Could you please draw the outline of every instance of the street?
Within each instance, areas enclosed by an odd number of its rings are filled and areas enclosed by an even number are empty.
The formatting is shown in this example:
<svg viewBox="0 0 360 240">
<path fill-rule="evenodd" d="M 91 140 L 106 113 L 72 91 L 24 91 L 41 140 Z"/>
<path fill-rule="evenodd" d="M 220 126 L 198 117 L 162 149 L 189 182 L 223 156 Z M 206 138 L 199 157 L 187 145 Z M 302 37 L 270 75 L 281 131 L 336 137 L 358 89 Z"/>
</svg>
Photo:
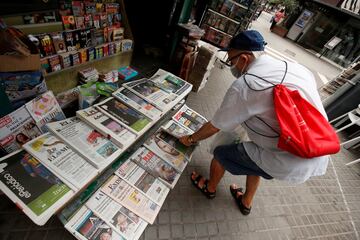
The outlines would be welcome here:
<svg viewBox="0 0 360 240">
<path fill-rule="evenodd" d="M 273 33 L 269 30 L 270 24 L 271 14 L 263 11 L 257 20 L 252 22 L 251 29 L 254 29 L 260 32 L 263 36 L 266 42 L 268 43 L 265 52 L 268 54 L 281 59 L 294 61 L 304 65 L 311 71 L 312 71 L 316 79 L 318 87 L 322 86 L 322 85 L 331 80 L 339 74 L 342 70 L 341 68 L 333 65 L 323 59 L 319 59 L 315 54 L 305 49 L 289 39 L 281 37 Z"/>
</svg>

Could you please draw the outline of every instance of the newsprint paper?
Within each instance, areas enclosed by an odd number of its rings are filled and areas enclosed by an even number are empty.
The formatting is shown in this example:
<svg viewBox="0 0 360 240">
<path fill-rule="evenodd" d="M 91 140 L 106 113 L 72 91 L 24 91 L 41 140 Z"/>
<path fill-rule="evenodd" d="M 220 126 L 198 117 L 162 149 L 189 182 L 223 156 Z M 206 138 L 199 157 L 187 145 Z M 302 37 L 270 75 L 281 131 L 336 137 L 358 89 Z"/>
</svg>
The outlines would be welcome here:
<svg viewBox="0 0 360 240">
<path fill-rule="evenodd" d="M 130 185 L 126 182 L 120 178 L 118 176 L 114 175 L 104 184 L 101 190 L 113 199 L 133 212 L 142 218 L 149 223 L 152 224 L 154 223 L 156 217 L 160 210 L 160 207 L 156 203 L 152 201 L 143 194 Z"/>
<path fill-rule="evenodd" d="M 166 161 L 172 166 L 179 172 L 181 173 L 185 168 L 188 162 L 186 159 L 185 155 L 180 152 L 173 147 L 168 144 L 161 139 L 156 137 L 155 133 L 145 141 L 144 146 L 152 151 Z"/>
<path fill-rule="evenodd" d="M 110 226 L 103 220 L 97 216 L 89 209 L 85 206 L 82 206 L 79 210 L 69 221 L 64 227 L 79 240 L 127 240 L 118 233 Z"/>
<path fill-rule="evenodd" d="M 145 229 L 148 223 L 146 222 L 137 215 L 118 203 L 101 191 L 97 191 L 89 200 L 86 204 L 92 211 L 109 225 L 117 232 L 126 239 L 131 239 L 137 240 L 141 235 Z"/>
<path fill-rule="evenodd" d="M 130 158 L 130 159 L 138 164 L 153 176 L 158 178 L 164 182 L 169 188 L 174 188 L 180 176 L 180 174 L 168 163 L 155 154 L 155 153 L 144 147 L 140 147 Z"/>
<path fill-rule="evenodd" d="M 162 111 L 157 108 L 153 105 L 140 97 L 128 89 L 126 88 L 121 88 L 111 94 L 120 101 L 122 101 L 146 115 L 152 119 L 155 120 L 159 119 L 162 115 Z"/>
<path fill-rule="evenodd" d="M 78 117 L 100 132 L 122 149 L 125 149 L 133 143 L 136 139 L 136 135 L 130 131 L 125 127 L 121 125 L 94 107 L 90 107 L 83 110 L 76 111 L 77 117 Z"/>
<path fill-rule="evenodd" d="M 0 190 L 4 193 L 35 223 L 39 225 L 45 224 L 52 215 L 61 207 L 74 195 L 73 191 L 68 187 L 58 178 L 54 175 L 43 165 L 28 153 L 24 150 L 19 150 L 0 159 Z"/>
<path fill-rule="evenodd" d="M 20 149 L 23 144 L 36 137 L 41 135 L 41 131 L 36 125 L 35 121 L 32 118 L 29 113 L 24 106 L 20 107 L 20 108 L 1 118 L 0 119 L 0 148 L 5 152 L 10 153 L 19 149 Z"/>
<path fill-rule="evenodd" d="M 98 169 L 102 169 L 110 164 L 119 157 L 123 150 L 121 149 L 109 140 L 103 135 L 76 117 L 72 117 L 61 121 L 49 123 L 47 125 L 48 129 L 54 134 L 69 145 L 76 152 L 86 159 Z"/>
<path fill-rule="evenodd" d="M 171 108 L 172 104 L 172 100 L 173 102 L 177 97 L 177 95 L 168 93 L 155 85 L 156 84 L 147 79 L 142 79 L 135 81 L 122 85 L 129 89 L 142 98 L 150 102 L 159 108 L 163 111 L 166 111 Z"/>
<path fill-rule="evenodd" d="M 39 161 L 48 168 L 68 186 L 75 191 L 79 190 L 92 180 L 98 173 L 95 167 L 94 167 L 84 159 L 74 152 L 70 147 L 66 145 L 59 139 L 50 133 L 42 135 L 23 145 L 24 149 L 32 155 Z"/>
<path fill-rule="evenodd" d="M 43 94 L 37 97 L 25 105 L 27 110 L 35 121 L 37 125 L 43 133 L 47 132 L 46 123 L 54 121 L 57 121 L 62 120 L 66 118 L 52 91 L 48 91 Z"/>
<path fill-rule="evenodd" d="M 134 162 L 129 159 L 123 163 L 115 172 L 116 175 L 120 177 L 145 195 L 161 207 L 166 198 L 166 197 L 169 192 L 169 188 L 161 181 L 150 174 L 141 167 Z"/>
</svg>

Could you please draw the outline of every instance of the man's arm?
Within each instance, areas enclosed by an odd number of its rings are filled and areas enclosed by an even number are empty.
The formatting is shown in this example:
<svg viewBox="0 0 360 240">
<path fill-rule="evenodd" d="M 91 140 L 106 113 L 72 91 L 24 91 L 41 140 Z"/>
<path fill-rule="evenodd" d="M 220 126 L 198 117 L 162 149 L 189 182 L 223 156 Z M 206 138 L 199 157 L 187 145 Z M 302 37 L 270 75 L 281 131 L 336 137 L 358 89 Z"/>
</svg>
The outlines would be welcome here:
<svg viewBox="0 0 360 240">
<path fill-rule="evenodd" d="M 182 143 L 187 146 L 193 145 L 195 143 L 202 140 L 210 137 L 219 131 L 219 129 L 214 126 L 211 122 L 207 122 L 196 132 L 194 134 L 182 137 L 179 139 L 181 143 Z"/>
</svg>

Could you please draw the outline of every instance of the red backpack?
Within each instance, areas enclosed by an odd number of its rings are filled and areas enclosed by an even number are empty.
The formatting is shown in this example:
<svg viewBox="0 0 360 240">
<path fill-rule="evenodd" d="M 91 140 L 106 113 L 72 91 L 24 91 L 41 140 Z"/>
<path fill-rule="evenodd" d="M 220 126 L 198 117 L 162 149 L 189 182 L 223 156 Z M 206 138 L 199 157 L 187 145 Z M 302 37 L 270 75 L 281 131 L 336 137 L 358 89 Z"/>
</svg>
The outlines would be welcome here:
<svg viewBox="0 0 360 240">
<path fill-rule="evenodd" d="M 337 153 L 340 149 L 340 144 L 337 135 L 332 127 L 326 119 L 313 105 L 303 98 L 301 96 L 298 90 L 291 91 L 286 86 L 282 84 L 285 78 L 287 71 L 287 63 L 284 61 L 286 65 L 285 73 L 280 83 L 276 85 L 265 79 L 253 74 L 246 73 L 244 76 L 244 81 L 251 90 L 258 91 L 263 91 L 273 87 L 273 96 L 274 106 L 280 129 L 278 144 L 278 148 L 303 158 L 312 158 Z M 245 77 L 247 75 L 253 76 L 273 85 L 265 89 L 259 90 L 251 88 Z M 248 128 L 256 133 L 266 137 L 271 137 L 259 133 L 248 127 L 246 123 L 245 124 Z M 256 117 L 268 126 L 274 131 L 276 131 L 264 121 L 258 117 Z"/>
</svg>

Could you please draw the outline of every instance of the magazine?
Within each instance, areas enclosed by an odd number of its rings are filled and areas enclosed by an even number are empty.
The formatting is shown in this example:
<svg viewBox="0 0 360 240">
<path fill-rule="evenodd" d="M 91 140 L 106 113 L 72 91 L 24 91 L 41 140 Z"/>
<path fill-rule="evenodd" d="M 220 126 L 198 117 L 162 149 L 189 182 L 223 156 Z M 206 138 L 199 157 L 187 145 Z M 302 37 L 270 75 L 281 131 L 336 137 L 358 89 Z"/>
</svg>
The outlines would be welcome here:
<svg viewBox="0 0 360 240">
<path fill-rule="evenodd" d="M 161 128 L 168 133 L 173 136 L 177 138 L 180 138 L 184 136 L 190 135 L 194 132 L 189 130 L 191 129 L 186 129 L 181 125 L 172 120 L 171 120 L 168 122 L 163 126 Z"/>
<path fill-rule="evenodd" d="M 87 201 L 86 206 L 88 207 L 98 216 L 103 220 L 117 232 L 126 239 L 132 239 L 136 240 L 140 238 L 148 223 L 143 220 L 137 215 L 118 203 L 101 191 L 98 191 Z"/>
<path fill-rule="evenodd" d="M 173 117 L 173 120 L 178 123 L 190 130 L 194 132 L 198 131 L 207 121 L 206 118 L 205 118 L 198 113 L 188 107 L 189 106 L 184 105 Z"/>
<path fill-rule="evenodd" d="M 195 149 L 195 147 L 194 145 L 190 146 L 186 146 L 180 142 L 178 138 L 175 137 L 164 131 L 161 131 L 156 132 L 155 135 L 158 139 L 160 139 L 165 142 L 170 146 L 173 148 L 174 148 L 181 153 L 190 161 L 190 160 Z"/>
<path fill-rule="evenodd" d="M 163 90 L 169 93 L 174 93 L 178 95 L 182 95 L 187 89 L 191 89 L 192 85 L 183 80 L 171 73 L 161 69 L 160 69 L 149 79 L 157 86 Z"/>
<path fill-rule="evenodd" d="M 183 154 L 162 140 L 156 137 L 156 135 L 153 135 L 147 139 L 144 143 L 144 146 L 155 153 L 164 160 L 166 161 L 172 166 L 179 172 L 181 173 L 185 168 L 187 164 L 187 162 L 184 154 Z"/>
<path fill-rule="evenodd" d="M 76 191 L 82 188 L 94 178 L 97 174 L 97 170 L 88 162 L 73 151 L 59 139 L 50 133 L 48 133 L 38 137 L 23 145 L 24 149 L 32 155 L 39 161 L 49 169 L 67 185 L 72 189 Z"/>
<path fill-rule="evenodd" d="M 75 116 L 61 121 L 49 123 L 48 122 L 47 126 L 50 131 L 66 143 L 75 151 L 79 154 L 86 159 L 97 168 L 101 169 L 107 166 L 119 157 L 123 150 L 121 149 L 96 130 L 95 130 Z"/>
<path fill-rule="evenodd" d="M 172 106 L 172 101 L 173 101 L 177 98 L 177 94 L 170 94 L 156 86 L 153 82 L 147 79 L 140 79 L 140 80 L 128 83 L 122 85 L 129 89 L 142 98 L 153 104 L 160 109 L 164 111 L 170 109 Z"/>
<path fill-rule="evenodd" d="M 176 184 L 180 176 L 180 174 L 168 163 L 159 157 L 153 152 L 144 147 L 140 147 L 130 158 L 130 159 L 138 164 L 148 172 L 155 177 L 156 177 L 163 181 L 168 187 L 173 188 Z"/>
<path fill-rule="evenodd" d="M 146 131 L 149 126 L 152 120 L 141 113 L 119 101 L 113 98 L 108 98 L 108 99 L 96 105 L 96 107 L 100 109 L 103 113 L 115 119 L 120 123 L 123 124 L 136 134 L 141 134 Z"/>
<path fill-rule="evenodd" d="M 104 114 L 97 109 L 93 107 L 89 107 L 89 108 L 82 110 L 77 111 L 77 117 L 78 117 L 96 129 L 105 136 L 112 141 L 118 146 L 123 149 L 125 149 L 133 143 L 136 139 L 136 134 L 130 131 L 126 128 Z"/>
<path fill-rule="evenodd" d="M 110 227 L 107 223 L 97 216 L 89 209 L 85 206 L 82 206 L 79 210 L 69 221 L 65 226 L 66 229 L 79 240 L 127 240 L 124 238 Z"/>
<path fill-rule="evenodd" d="M 23 150 L 19 150 L 0 159 L 0 164 L 1 168 L 0 173 L 0 190 L 4 193 L 35 223 L 39 225 L 45 224 L 53 214 L 75 194 L 61 180 L 54 175 L 43 165 L 28 153 Z"/>
<path fill-rule="evenodd" d="M 41 132 L 28 112 L 24 106 L 11 113 L 5 116 L 0 119 L 0 135 L 1 137 L 0 142 L 0 146 L 5 152 L 10 153 L 16 150 L 20 149 L 23 144 L 40 135 L 41 135 Z"/>
<path fill-rule="evenodd" d="M 134 162 L 128 159 L 116 170 L 115 174 L 144 194 L 153 201 L 161 207 L 165 200 L 167 195 L 169 192 L 169 188 L 161 181 L 150 174 L 141 167 Z"/>
<path fill-rule="evenodd" d="M 46 123 L 54 121 L 57 121 L 62 120 L 66 118 L 54 95 L 53 95 L 52 91 L 47 91 L 47 92 L 37 97 L 25 105 L 30 114 L 35 121 L 37 126 L 38 126 L 43 133 L 47 132 Z"/>
<path fill-rule="evenodd" d="M 153 105 L 135 94 L 128 89 L 124 88 L 121 88 L 114 92 L 113 91 L 113 96 L 119 100 L 124 102 L 130 106 L 136 109 L 153 120 L 155 120 L 159 119 L 162 115 L 162 111 L 157 108 Z"/>
<path fill-rule="evenodd" d="M 152 201 L 143 194 L 130 185 L 120 178 L 118 176 L 114 175 L 102 186 L 101 191 L 102 191 L 113 199 L 139 216 L 152 225 L 154 222 L 156 217 L 160 210 L 160 207 L 156 203 Z"/>
</svg>

